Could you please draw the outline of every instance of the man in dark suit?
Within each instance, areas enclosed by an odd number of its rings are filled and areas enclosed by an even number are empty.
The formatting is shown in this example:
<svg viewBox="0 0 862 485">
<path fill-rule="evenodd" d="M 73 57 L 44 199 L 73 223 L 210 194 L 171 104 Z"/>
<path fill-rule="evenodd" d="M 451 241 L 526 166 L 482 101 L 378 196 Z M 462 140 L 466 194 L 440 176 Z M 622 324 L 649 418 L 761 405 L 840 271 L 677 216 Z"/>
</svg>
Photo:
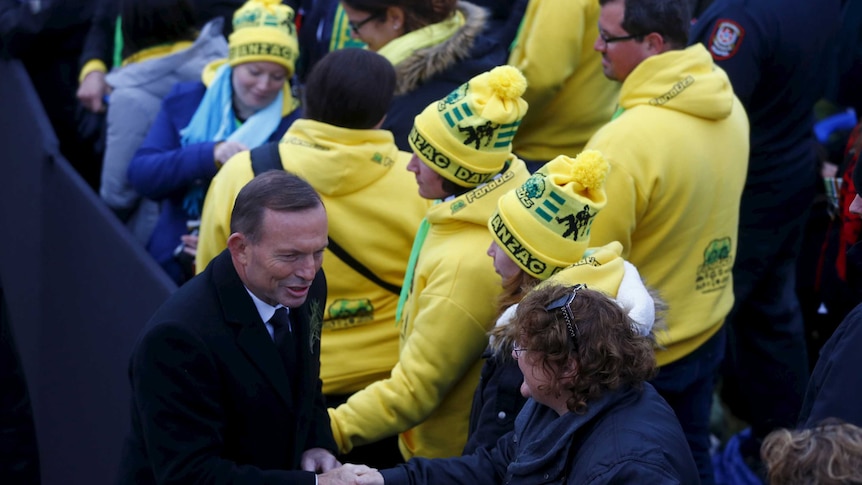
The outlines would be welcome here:
<svg viewBox="0 0 862 485">
<path fill-rule="evenodd" d="M 228 249 L 214 259 L 205 271 L 179 289 L 153 316 L 133 350 L 129 371 L 132 388 L 132 429 L 124 448 L 119 480 L 120 484 L 173 483 L 338 484 L 338 471 L 323 474 L 338 466 L 319 378 L 319 337 L 326 294 L 325 279 L 320 269 L 327 240 L 327 214 L 317 194 L 307 183 L 283 171 L 270 171 L 257 177 L 239 192 L 233 211 Z"/>
</svg>

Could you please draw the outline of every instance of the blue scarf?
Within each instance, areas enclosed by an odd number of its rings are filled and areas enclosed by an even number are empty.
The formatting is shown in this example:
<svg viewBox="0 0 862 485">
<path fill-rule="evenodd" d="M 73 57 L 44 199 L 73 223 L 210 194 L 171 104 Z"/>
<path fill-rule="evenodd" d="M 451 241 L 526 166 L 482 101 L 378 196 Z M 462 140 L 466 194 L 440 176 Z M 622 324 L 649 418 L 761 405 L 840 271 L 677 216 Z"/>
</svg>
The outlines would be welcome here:
<svg viewBox="0 0 862 485">
<path fill-rule="evenodd" d="M 215 76 L 188 125 L 180 131 L 182 146 L 213 141 L 237 141 L 252 149 L 265 143 L 281 122 L 284 93 L 280 90 L 275 100 L 263 109 L 255 113 L 238 127 L 233 107 L 232 67 L 226 63 L 217 69 Z M 197 183 L 191 187 L 184 200 L 183 206 L 192 219 L 200 216 L 205 184 Z"/>
</svg>

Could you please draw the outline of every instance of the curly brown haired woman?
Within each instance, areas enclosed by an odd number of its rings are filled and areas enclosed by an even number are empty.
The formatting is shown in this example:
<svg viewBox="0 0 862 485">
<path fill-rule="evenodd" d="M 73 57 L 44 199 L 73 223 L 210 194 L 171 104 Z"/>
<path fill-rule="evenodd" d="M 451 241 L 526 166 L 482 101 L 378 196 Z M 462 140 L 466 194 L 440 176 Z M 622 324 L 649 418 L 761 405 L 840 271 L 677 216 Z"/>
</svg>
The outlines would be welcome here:
<svg viewBox="0 0 862 485">
<path fill-rule="evenodd" d="M 359 467 L 346 469 L 358 475 L 355 483 L 368 485 L 433 484 L 543 483 L 590 484 L 620 483 L 690 484 L 699 482 L 697 469 L 681 428 L 672 410 L 647 381 L 656 370 L 651 337 L 638 334 L 636 325 L 611 298 L 581 285 L 542 284 L 520 301 L 511 329 L 517 345 L 512 352 L 524 374 L 521 392 L 530 398 L 516 419 L 514 430 L 502 437 L 494 448 L 477 450 L 473 455 L 442 459 L 413 458 L 403 465 L 379 472 Z"/>
</svg>

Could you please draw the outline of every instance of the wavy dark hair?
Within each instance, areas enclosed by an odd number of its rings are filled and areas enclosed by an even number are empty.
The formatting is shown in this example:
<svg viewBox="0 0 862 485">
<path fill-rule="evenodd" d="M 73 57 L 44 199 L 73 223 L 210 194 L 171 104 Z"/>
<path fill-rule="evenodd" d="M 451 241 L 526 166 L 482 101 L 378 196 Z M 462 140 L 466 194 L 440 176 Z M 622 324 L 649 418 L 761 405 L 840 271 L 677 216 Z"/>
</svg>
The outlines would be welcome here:
<svg viewBox="0 0 862 485">
<path fill-rule="evenodd" d="M 405 17 L 404 32 L 407 33 L 435 23 L 441 22 L 451 16 L 456 8 L 457 0 L 342 0 L 343 3 L 353 9 L 365 12 L 379 19 L 383 18 L 388 7 L 400 7 L 404 12 Z"/>
<path fill-rule="evenodd" d="M 610 298 L 601 292 L 581 288 L 570 305 L 573 326 L 577 328 L 576 337 L 571 337 L 561 310 L 546 311 L 546 306 L 558 299 L 573 292 L 573 287 L 550 283 L 541 285 L 527 295 L 519 304 L 513 324 L 508 325 L 512 337 L 523 348 L 530 349 L 529 356 L 549 377 L 549 385 L 540 391 L 560 396 L 567 395 L 567 409 L 583 415 L 590 403 L 598 399 L 608 391 L 627 386 L 638 388 L 655 374 L 656 366 L 652 337 L 636 335 L 630 317 Z M 574 369 L 573 377 L 567 375 Z"/>
</svg>

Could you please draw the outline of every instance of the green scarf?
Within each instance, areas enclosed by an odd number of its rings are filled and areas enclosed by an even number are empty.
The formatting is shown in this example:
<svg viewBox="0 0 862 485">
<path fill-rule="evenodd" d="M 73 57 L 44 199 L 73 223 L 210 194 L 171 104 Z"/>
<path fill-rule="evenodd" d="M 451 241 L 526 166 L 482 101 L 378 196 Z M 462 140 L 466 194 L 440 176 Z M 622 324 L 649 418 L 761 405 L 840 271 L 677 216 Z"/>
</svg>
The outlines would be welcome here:
<svg viewBox="0 0 862 485">
<path fill-rule="evenodd" d="M 423 218 L 418 229 L 411 251 L 406 272 L 401 291 L 396 311 L 396 325 L 400 325 L 403 307 L 406 301 L 412 287 L 415 268 L 419 254 L 424 243 L 430 225 L 426 218 Z"/>
</svg>

